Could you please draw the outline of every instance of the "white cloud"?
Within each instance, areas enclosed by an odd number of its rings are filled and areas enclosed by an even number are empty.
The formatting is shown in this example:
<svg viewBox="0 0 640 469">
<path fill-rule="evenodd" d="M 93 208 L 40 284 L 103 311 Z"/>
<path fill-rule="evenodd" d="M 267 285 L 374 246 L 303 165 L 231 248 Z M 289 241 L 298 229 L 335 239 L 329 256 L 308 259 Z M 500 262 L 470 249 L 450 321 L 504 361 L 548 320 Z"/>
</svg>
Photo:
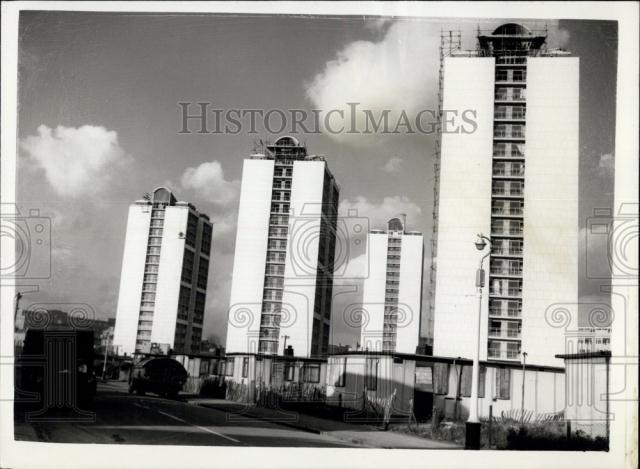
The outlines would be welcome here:
<svg viewBox="0 0 640 469">
<path fill-rule="evenodd" d="M 230 181 L 225 180 L 224 173 L 220 162 L 216 161 L 201 163 L 197 168 L 187 168 L 181 178 L 181 184 L 184 189 L 188 189 L 196 191 L 201 198 L 213 204 L 221 206 L 226 206 L 235 202 L 238 197 L 240 184 L 238 180 Z"/>
<path fill-rule="evenodd" d="M 613 177 L 615 168 L 615 159 L 613 154 L 608 153 L 600 156 L 598 164 L 599 172 L 601 176 L 608 177 Z"/>
<path fill-rule="evenodd" d="M 415 132 L 416 115 L 420 110 L 437 110 L 439 51 L 441 31 L 453 30 L 461 32 L 463 49 L 475 49 L 478 25 L 481 29 L 490 31 L 501 24 L 511 22 L 507 20 L 482 22 L 464 21 L 453 24 L 443 24 L 439 22 L 403 19 L 389 24 L 388 19 L 368 19 L 367 29 L 382 33 L 381 39 L 375 41 L 357 40 L 346 45 L 305 85 L 307 98 L 326 116 L 329 111 L 338 110 L 331 117 L 329 123 L 334 132 L 327 132 L 330 137 L 340 142 L 357 145 L 377 143 L 377 139 L 364 137 L 358 133 L 336 132 L 344 124 L 347 131 L 351 126 L 351 106 L 347 103 L 358 103 L 355 120 L 357 130 L 365 129 L 366 117 L 362 110 L 370 110 L 376 121 L 382 116 L 383 111 L 388 110 L 389 128 L 392 132 L 396 125 L 403 122 L 401 117 L 404 110 Z M 561 47 L 567 44 L 570 35 L 567 30 L 559 28 L 556 20 L 547 23 L 549 47 Z M 420 120 L 422 129 L 426 129 L 429 124 L 427 115 L 423 115 Z M 407 132 L 406 128 L 400 125 L 399 132 Z M 323 117 L 319 121 L 325 132 Z"/>
<path fill-rule="evenodd" d="M 430 35 L 424 31 L 430 27 L 423 22 L 400 21 L 392 24 L 388 29 L 383 39 L 377 42 L 365 41 L 356 41 L 349 44 L 336 54 L 336 58 L 326 63 L 324 70 L 316 75 L 311 82 L 306 84 L 306 94 L 315 106 L 326 113 L 335 109 L 344 112 L 344 118 L 339 121 L 346 123 L 350 122 L 350 109 L 347 103 L 359 103 L 358 110 L 371 110 L 377 119 L 384 110 L 391 110 L 389 119 L 391 130 L 395 125 L 401 111 L 406 110 L 409 115 L 433 101 L 431 97 L 437 92 L 437 72 L 438 42 L 425 37 Z M 343 132 L 339 134 L 329 134 L 339 141 L 348 140 L 353 142 L 352 135 Z M 364 113 L 357 112 L 358 128 L 365 128 Z M 340 128 L 338 121 L 333 121 L 332 128 Z"/>
<path fill-rule="evenodd" d="M 351 217 L 366 218 L 369 224 L 369 228 L 385 228 L 388 220 L 401 214 L 406 214 L 408 227 L 417 225 L 422 213 L 421 208 L 415 203 L 405 196 L 400 196 L 386 197 L 379 203 L 372 203 L 365 197 L 358 195 L 354 201 L 348 199 L 341 202 L 339 208 L 340 217 Z"/>
<path fill-rule="evenodd" d="M 391 157 L 385 164 L 381 169 L 385 172 L 391 173 L 395 173 L 400 171 L 401 166 L 403 162 L 402 158 L 396 157 Z"/>
<path fill-rule="evenodd" d="M 59 126 L 55 130 L 41 124 L 38 128 L 38 135 L 29 136 L 20 141 L 20 149 L 24 151 L 35 168 L 43 170 L 49 183 L 59 195 L 67 197 L 76 197 L 84 195 L 94 195 L 104 190 L 109 184 L 114 174 L 128 165 L 132 160 L 119 145 L 117 133 L 100 126 L 85 125 L 78 128 Z"/>
</svg>

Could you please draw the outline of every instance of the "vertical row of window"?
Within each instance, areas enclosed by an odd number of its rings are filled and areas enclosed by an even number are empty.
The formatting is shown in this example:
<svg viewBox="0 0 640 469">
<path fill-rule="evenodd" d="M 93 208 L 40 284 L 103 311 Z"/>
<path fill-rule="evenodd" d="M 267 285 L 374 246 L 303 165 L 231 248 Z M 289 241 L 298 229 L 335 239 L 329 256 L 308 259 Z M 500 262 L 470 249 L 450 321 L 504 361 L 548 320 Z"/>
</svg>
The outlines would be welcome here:
<svg viewBox="0 0 640 469">
<path fill-rule="evenodd" d="M 277 353 L 278 344 L 282 294 L 284 279 L 284 266 L 287 243 L 291 190 L 293 171 L 292 165 L 276 159 L 274 165 L 274 171 L 272 187 L 271 202 L 264 285 L 263 290 L 263 300 L 261 312 L 261 322 L 258 349 L 260 353 L 272 354 Z"/>
<path fill-rule="evenodd" d="M 157 288 L 158 272 L 162 242 L 164 220 L 165 216 L 165 204 L 155 203 L 152 208 L 146 255 L 140 306 L 138 327 L 136 341 L 136 351 L 144 351 L 150 343 L 156 292 Z"/>
<path fill-rule="evenodd" d="M 316 286 L 314 302 L 314 315 L 324 319 L 318 320 L 318 329 L 314 328 L 312 336 L 311 353 L 315 355 L 325 355 L 328 351 L 330 335 L 330 324 L 331 314 L 336 235 L 337 225 L 337 212 L 339 192 L 332 175 L 325 169 L 323 185 L 322 201 L 316 277 Z"/>
<path fill-rule="evenodd" d="M 494 133 L 492 166 L 491 237 L 492 241 L 489 271 L 489 298 L 488 357 L 495 359 L 518 359 L 520 354 L 522 294 L 524 203 L 524 195 L 526 100 L 526 59 L 512 62 L 498 61 L 496 67 L 495 86 Z"/>
<path fill-rule="evenodd" d="M 385 297 L 382 350 L 393 352 L 396 348 L 398 306 L 399 282 L 402 237 L 402 233 L 389 231 L 388 235 L 387 256 L 387 266 L 385 290 Z"/>
</svg>

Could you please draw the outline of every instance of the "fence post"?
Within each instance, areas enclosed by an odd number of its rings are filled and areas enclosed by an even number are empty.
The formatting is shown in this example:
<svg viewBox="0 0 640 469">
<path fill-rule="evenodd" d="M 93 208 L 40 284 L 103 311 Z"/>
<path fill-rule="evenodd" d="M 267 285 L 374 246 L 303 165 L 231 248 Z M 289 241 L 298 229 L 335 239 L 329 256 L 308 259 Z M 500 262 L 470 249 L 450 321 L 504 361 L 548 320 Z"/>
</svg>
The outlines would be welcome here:
<svg viewBox="0 0 640 469">
<path fill-rule="evenodd" d="M 489 411 L 488 432 L 488 445 L 490 449 L 492 446 L 492 429 L 493 411 L 493 407 L 491 404 L 489 407 Z"/>
</svg>

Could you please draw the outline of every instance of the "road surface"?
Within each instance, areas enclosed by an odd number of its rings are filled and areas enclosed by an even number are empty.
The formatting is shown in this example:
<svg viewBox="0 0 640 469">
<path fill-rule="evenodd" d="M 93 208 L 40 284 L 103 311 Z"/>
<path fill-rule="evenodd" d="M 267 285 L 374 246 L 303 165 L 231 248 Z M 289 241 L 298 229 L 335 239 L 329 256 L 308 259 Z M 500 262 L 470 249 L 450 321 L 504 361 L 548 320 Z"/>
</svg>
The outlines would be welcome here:
<svg viewBox="0 0 640 469">
<path fill-rule="evenodd" d="M 69 443 L 89 443 L 171 445 L 326 447 L 353 447 L 357 446 L 326 435 L 320 435 L 236 414 L 230 421 L 227 413 L 221 410 L 206 408 L 179 401 L 150 396 L 129 395 L 124 387 L 108 383 L 99 383 L 97 394 L 85 421 L 70 421 L 62 420 L 69 414 L 53 414 L 51 420 L 26 422 L 24 407 L 16 406 L 15 417 L 15 440 Z"/>
</svg>

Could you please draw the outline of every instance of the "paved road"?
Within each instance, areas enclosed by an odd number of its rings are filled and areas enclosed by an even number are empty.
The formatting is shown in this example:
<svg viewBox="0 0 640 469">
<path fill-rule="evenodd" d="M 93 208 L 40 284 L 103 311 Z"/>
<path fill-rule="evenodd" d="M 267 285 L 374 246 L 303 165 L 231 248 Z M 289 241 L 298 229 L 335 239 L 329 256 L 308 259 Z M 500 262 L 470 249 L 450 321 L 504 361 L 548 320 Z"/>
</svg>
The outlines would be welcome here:
<svg viewBox="0 0 640 469">
<path fill-rule="evenodd" d="M 158 397 L 130 395 L 120 386 L 109 384 L 99 384 L 98 392 L 90 409 L 94 414 L 88 416 L 88 421 L 64 421 L 55 414 L 51 421 L 37 422 L 25 422 L 23 409 L 16 408 L 15 419 L 15 439 L 20 440 L 71 443 L 154 444 L 231 446 L 283 446 L 306 447 L 352 447 L 357 446 L 326 435 L 319 435 L 265 421 L 237 415 L 230 421 L 227 413 L 219 410 L 200 407 L 183 402 L 164 399 Z"/>
</svg>

